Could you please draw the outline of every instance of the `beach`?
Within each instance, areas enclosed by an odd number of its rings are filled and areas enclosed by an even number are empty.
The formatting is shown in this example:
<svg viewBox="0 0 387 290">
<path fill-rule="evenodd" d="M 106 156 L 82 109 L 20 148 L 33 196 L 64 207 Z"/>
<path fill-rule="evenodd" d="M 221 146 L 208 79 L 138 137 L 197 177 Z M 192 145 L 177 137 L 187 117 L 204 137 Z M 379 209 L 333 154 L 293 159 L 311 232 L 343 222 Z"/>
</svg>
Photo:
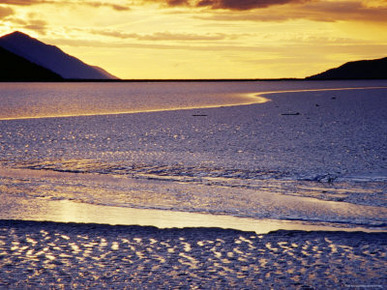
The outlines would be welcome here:
<svg viewBox="0 0 387 290">
<path fill-rule="evenodd" d="M 385 270 L 386 252 L 386 233 L 278 231 L 263 235 L 258 235 L 253 232 L 245 232 L 215 228 L 160 229 L 153 227 L 125 226 L 112 226 L 97 224 L 69 224 L 44 222 L 0 221 L 0 287 L 9 288 L 53 288 L 58 289 L 81 288 L 178 289 L 326 289 L 371 288 L 383 289 L 386 284 Z"/>
<path fill-rule="evenodd" d="M 0 195 L 0 288 L 84 288 L 126 288 L 241 289 L 313 289 L 384 288 L 386 284 L 386 186 L 387 126 L 385 81 L 369 82 L 321 82 L 265 84 L 267 93 L 256 83 L 205 84 L 210 92 L 217 92 L 215 102 L 196 84 L 184 84 L 184 89 L 174 84 L 149 84 L 149 92 L 165 96 L 162 91 L 188 94 L 193 89 L 196 103 L 203 97 L 203 106 L 176 108 L 174 103 L 159 110 L 150 109 L 143 104 L 145 111 L 127 113 L 98 111 L 98 103 L 89 108 L 63 109 L 62 116 L 52 117 L 49 104 L 45 116 L 6 118 L 0 121 Z M 228 90 L 235 103 L 239 94 L 243 95 L 242 104 L 229 103 L 220 96 Z M 86 112 L 86 115 L 70 116 L 72 112 Z M 50 84 L 47 96 L 56 91 Z M 123 99 L 118 107 L 124 107 L 128 102 Z M 257 96 L 257 103 L 251 103 L 251 96 Z M 276 86 L 287 92 L 274 92 Z M 140 86 L 135 86 L 134 92 L 138 93 Z M 132 90 L 129 83 L 124 90 Z M 12 112 L 11 104 L 6 113 Z"/>
</svg>

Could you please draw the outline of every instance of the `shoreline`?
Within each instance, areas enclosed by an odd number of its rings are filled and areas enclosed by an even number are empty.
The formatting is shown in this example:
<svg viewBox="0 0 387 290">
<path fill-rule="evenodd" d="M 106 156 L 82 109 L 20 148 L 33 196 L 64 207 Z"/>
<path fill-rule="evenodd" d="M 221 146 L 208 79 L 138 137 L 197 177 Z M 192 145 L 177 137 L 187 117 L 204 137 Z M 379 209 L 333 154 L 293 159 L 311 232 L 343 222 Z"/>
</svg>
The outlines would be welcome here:
<svg viewBox="0 0 387 290">
<path fill-rule="evenodd" d="M 109 228 L 122 230 L 131 229 L 144 229 L 146 233 L 148 230 L 153 231 L 165 232 L 174 231 L 201 231 L 199 230 L 208 231 L 220 231 L 238 233 L 243 233 L 261 236 L 269 234 L 290 232 L 299 233 L 328 233 L 332 234 L 339 233 L 348 234 L 383 235 L 387 235 L 387 231 L 380 230 L 376 229 L 368 231 L 361 230 L 360 228 L 352 228 L 348 230 L 344 228 L 332 228 L 322 226 L 314 228 L 309 227 L 306 225 L 304 229 L 288 228 L 271 229 L 263 232 L 259 232 L 249 229 L 230 228 L 213 225 L 208 225 L 196 226 L 192 225 L 182 226 L 175 226 L 159 227 L 154 225 L 138 224 L 113 224 L 96 222 L 68 221 L 33 220 L 24 219 L 26 220 L 0 218 L 0 226 L 27 225 L 56 226 L 83 227 L 92 229 L 97 228 Z M 273 220 L 261 220 L 264 221 L 275 221 Z"/>
<path fill-rule="evenodd" d="M 7 198 L 7 202 L 2 208 L 14 206 L 18 210 L 5 211 L 0 216 L 0 221 L 5 220 L 40 222 L 67 223 L 82 224 L 98 224 L 102 226 L 117 226 L 128 227 L 132 226 L 145 227 L 154 227 L 161 230 L 167 229 L 208 228 L 215 228 L 247 232 L 253 232 L 257 234 L 266 234 L 275 231 L 317 231 L 342 232 L 387 233 L 385 226 L 363 227 L 359 225 L 343 226 L 343 223 L 321 222 L 311 222 L 296 220 L 258 219 L 225 215 L 218 215 L 201 213 L 154 209 L 124 208 L 104 205 L 104 206 L 74 202 L 66 200 L 49 201 L 29 200 L 27 206 L 25 198 Z M 40 212 L 35 211 L 40 208 Z"/>
<path fill-rule="evenodd" d="M 288 81 L 307 82 L 320 81 L 318 82 L 345 81 L 385 81 L 387 78 L 369 78 L 371 79 L 363 78 L 327 78 L 323 79 L 299 78 L 294 78 L 288 77 L 290 78 L 241 78 L 219 79 L 73 79 L 51 80 L 0 80 L 0 83 L 4 83 L 8 82 L 13 83 L 18 83 L 22 82 L 31 83 L 77 83 L 81 82 L 90 83 L 122 83 L 145 82 L 210 82 L 277 82 Z"/>
<path fill-rule="evenodd" d="M 62 228 L 67 230 L 76 229 L 90 231 L 119 232 L 132 232 L 141 233 L 145 235 L 151 233 L 155 234 L 166 233 L 189 232 L 222 233 L 229 233 L 233 235 L 248 235 L 260 237 L 271 235 L 296 235 L 319 234 L 359 236 L 382 237 L 387 237 L 387 232 L 378 230 L 368 231 L 363 231 L 358 228 L 349 229 L 349 231 L 342 228 L 329 228 L 321 227 L 311 228 L 306 226 L 304 229 L 286 228 L 273 229 L 263 232 L 259 232 L 249 229 L 226 228 L 214 225 L 200 226 L 196 226 L 190 225 L 182 227 L 177 226 L 163 227 L 159 227 L 154 225 L 130 224 L 113 224 L 93 222 L 54 221 L 44 220 L 29 220 L 7 219 L 0 218 L 0 227 L 40 228 Z M 0 236 L 0 238 L 4 238 L 4 236 Z"/>
<path fill-rule="evenodd" d="M 144 226 L 153 226 L 161 229 L 174 228 L 200 227 L 209 228 L 215 227 L 245 231 L 249 231 L 262 234 L 277 230 L 337 231 L 387 232 L 386 225 L 376 221 L 372 224 L 358 224 L 354 221 L 350 223 L 342 221 L 319 221 L 316 216 L 308 220 L 296 219 L 291 217 L 279 219 L 264 217 L 240 216 L 225 212 L 215 212 L 210 208 L 197 211 L 190 211 L 179 203 L 162 206 L 150 207 L 141 202 L 121 205 L 99 203 L 97 196 L 89 201 L 65 195 L 52 195 L 39 193 L 39 185 L 48 182 L 52 184 L 63 184 L 63 180 L 70 180 L 75 184 L 79 183 L 89 187 L 92 193 L 103 185 L 108 188 L 122 184 L 123 195 L 128 190 L 133 191 L 138 190 L 144 194 L 149 191 L 149 197 L 157 198 L 155 187 L 162 191 L 159 200 L 167 198 L 173 190 L 177 190 L 177 196 L 187 190 L 199 193 L 203 189 L 196 184 L 176 184 L 171 181 L 129 178 L 124 176 L 115 176 L 87 173 L 60 172 L 48 170 L 18 169 L 4 168 L 0 167 L 0 177 L 4 178 L 3 201 L 0 205 L 0 219 L 43 221 L 62 222 L 91 223 L 129 226 L 133 225 Z M 253 199 L 262 207 L 256 211 L 265 210 L 265 201 L 270 206 L 270 200 L 277 204 L 302 204 L 307 208 L 317 204 L 328 210 L 337 212 L 348 211 L 351 205 L 344 203 L 332 203 L 308 197 L 296 197 L 270 192 L 261 192 Z M 29 195 L 22 192 L 13 192 L 11 187 L 26 179 L 36 186 L 36 192 Z M 322 208 L 315 208 L 316 213 Z M 237 190 L 230 187 L 231 192 Z M 222 191 L 222 196 L 228 192 Z M 85 191 L 86 196 L 91 193 Z M 147 199 L 148 194 L 142 198 Z M 285 199 L 280 202 L 278 198 Z M 64 190 L 60 186 L 58 190 Z M 9 186 L 9 191 L 5 190 Z"/>
</svg>

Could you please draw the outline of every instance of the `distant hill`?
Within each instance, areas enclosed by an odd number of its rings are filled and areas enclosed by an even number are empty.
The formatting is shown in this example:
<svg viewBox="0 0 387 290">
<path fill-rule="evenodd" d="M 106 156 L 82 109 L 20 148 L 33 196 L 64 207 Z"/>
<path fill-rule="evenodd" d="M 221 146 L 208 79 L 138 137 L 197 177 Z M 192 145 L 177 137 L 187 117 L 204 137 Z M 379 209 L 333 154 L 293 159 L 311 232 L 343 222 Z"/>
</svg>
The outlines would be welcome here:
<svg viewBox="0 0 387 290">
<path fill-rule="evenodd" d="M 387 57 L 382 59 L 370 60 L 363 60 L 359 61 L 349 62 L 337 68 L 331 69 L 319 74 L 308 77 L 305 79 L 312 80 L 318 80 L 351 79 L 387 79 Z"/>
<path fill-rule="evenodd" d="M 1 47 L 0 48 L 0 81 L 59 81 L 64 79 L 61 76 L 45 68 L 35 64 Z"/>
<path fill-rule="evenodd" d="M 65 79 L 117 79 L 116 77 L 97 67 L 90 66 L 76 58 L 65 53 L 55 46 L 45 44 L 21 32 L 14 32 L 0 38 L 0 47 L 1 47 L 31 62 L 48 69 L 58 74 Z"/>
</svg>

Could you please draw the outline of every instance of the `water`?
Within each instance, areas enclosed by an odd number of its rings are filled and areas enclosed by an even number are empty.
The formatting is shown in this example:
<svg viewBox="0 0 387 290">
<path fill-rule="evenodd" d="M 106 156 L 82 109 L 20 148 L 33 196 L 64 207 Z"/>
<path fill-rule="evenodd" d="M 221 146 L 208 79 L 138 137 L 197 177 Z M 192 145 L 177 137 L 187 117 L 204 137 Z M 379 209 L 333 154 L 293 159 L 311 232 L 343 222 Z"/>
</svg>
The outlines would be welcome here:
<svg viewBox="0 0 387 290">
<path fill-rule="evenodd" d="M 166 219 L 169 224 L 176 225 L 176 219 L 186 220 L 178 226 L 212 225 L 246 228 L 239 224 L 270 223 L 276 228 L 291 225 L 304 229 L 320 226 L 329 226 L 343 229 L 384 230 L 386 222 L 386 171 L 387 81 L 301 82 L 278 82 L 74 83 L 0 83 L 0 193 L 2 197 L 0 218 L 138 224 L 152 216 L 152 225 Z M 261 92 L 288 92 L 260 95 Z M 195 223 L 187 223 L 196 218 L 202 220 Z"/>
<path fill-rule="evenodd" d="M 224 106 L 229 105 L 254 103 L 258 102 L 255 94 L 259 92 L 278 91 L 339 88 L 352 87 L 361 87 L 365 84 L 361 82 L 294 82 L 286 81 L 276 82 L 164 82 L 156 83 L 152 82 L 128 83 L 6 83 L 0 83 L 1 99 L 0 120 L 14 119 L 71 116 L 94 115 L 112 114 L 182 109 Z M 372 82 L 368 81 L 365 86 L 384 86 L 385 82 Z"/>
</svg>

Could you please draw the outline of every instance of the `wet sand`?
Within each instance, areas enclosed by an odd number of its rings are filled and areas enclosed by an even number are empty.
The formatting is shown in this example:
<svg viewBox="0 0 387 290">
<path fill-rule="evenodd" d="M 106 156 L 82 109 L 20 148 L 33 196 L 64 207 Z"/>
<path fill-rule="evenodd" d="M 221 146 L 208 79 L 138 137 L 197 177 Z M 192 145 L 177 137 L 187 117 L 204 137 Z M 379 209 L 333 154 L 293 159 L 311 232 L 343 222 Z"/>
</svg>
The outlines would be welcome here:
<svg viewBox="0 0 387 290">
<path fill-rule="evenodd" d="M 385 276 L 387 233 L 278 231 L 263 235 L 249 232 L 211 228 L 159 229 L 152 227 L 128 226 L 115 226 L 87 224 L 17 221 L 2 220 L 0 224 L 0 288 L 97 288 L 134 288 L 227 289 L 235 288 L 264 289 L 270 288 L 277 289 L 313 289 L 384 288 L 387 284 L 387 280 Z"/>
<path fill-rule="evenodd" d="M 257 181 L 256 188 L 242 188 L 181 182 L 156 179 L 136 179 L 123 176 L 115 176 L 87 173 L 82 174 L 44 170 L 18 169 L 0 169 L 0 189 L 1 193 L 0 212 L 0 219 L 85 223 L 120 225 L 154 226 L 158 228 L 215 227 L 255 232 L 262 235 L 279 229 L 288 230 L 319 231 L 346 231 L 387 232 L 385 220 L 387 209 L 378 205 L 385 195 L 379 194 L 368 201 L 367 205 L 358 205 L 339 201 L 319 200 L 310 196 L 293 196 L 284 181 L 267 180 Z M 365 192 L 362 183 L 353 188 L 353 193 L 372 193 L 372 188 Z M 310 193 L 314 190 L 318 192 L 325 189 L 320 187 L 314 188 L 303 183 L 304 188 Z M 55 191 L 42 190 L 46 184 L 60 185 Z M 69 185 L 71 191 L 75 188 L 78 192 L 68 195 L 64 184 Z M 25 180 L 34 185 L 35 190 L 23 187 Z M 278 186 L 283 186 L 284 190 L 278 193 Z M 232 215 L 234 208 L 238 209 L 237 215 Z M 110 197 L 109 204 L 106 203 L 106 196 Z M 299 213 L 297 219 L 295 208 Z M 125 204 L 119 201 L 124 198 Z M 80 190 L 79 184 L 84 185 Z M 51 192 L 57 195 L 50 196 Z M 256 216 L 249 215 L 255 212 Z M 333 197 L 338 194 L 334 192 Z M 91 200 L 86 197 L 91 196 Z"/>
</svg>

